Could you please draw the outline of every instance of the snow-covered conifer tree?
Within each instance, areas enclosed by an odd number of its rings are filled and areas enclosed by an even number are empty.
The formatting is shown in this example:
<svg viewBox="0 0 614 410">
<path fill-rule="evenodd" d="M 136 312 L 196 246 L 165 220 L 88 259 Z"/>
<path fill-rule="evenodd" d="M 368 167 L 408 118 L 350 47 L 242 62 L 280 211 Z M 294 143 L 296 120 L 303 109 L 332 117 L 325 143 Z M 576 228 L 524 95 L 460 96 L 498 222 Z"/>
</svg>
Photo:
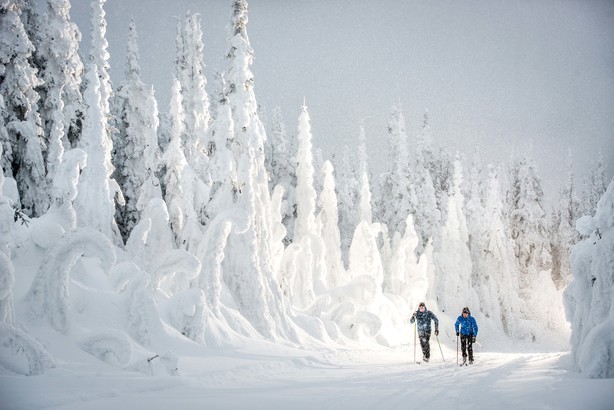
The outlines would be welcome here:
<svg viewBox="0 0 614 410">
<path fill-rule="evenodd" d="M 228 69 L 226 77 L 229 85 L 228 97 L 233 116 L 235 135 L 234 151 L 238 166 L 238 182 L 240 194 L 238 206 L 246 212 L 248 223 L 242 233 L 230 233 L 226 247 L 226 255 L 242 255 L 241 258 L 225 258 L 223 268 L 224 281 L 228 286 L 242 315 L 264 336 L 268 338 L 282 337 L 295 338 L 297 333 L 286 315 L 278 285 L 273 276 L 270 248 L 270 233 L 271 216 L 270 195 L 268 189 L 268 178 L 264 165 L 264 128 L 257 115 L 257 105 L 253 89 L 253 75 L 249 68 L 253 58 L 253 53 L 246 30 L 248 9 L 246 0 L 234 0 L 230 26 L 229 51 L 227 55 Z"/>
<path fill-rule="evenodd" d="M 468 233 L 468 244 L 470 251 L 472 266 L 472 282 L 479 294 L 482 279 L 489 274 L 484 264 L 484 251 L 486 248 L 486 239 L 485 232 L 488 227 L 487 222 L 484 217 L 486 213 L 483 201 L 483 191 L 481 159 L 477 148 L 474 153 L 468 182 L 465 207 Z M 486 310 L 486 306 L 482 305 L 482 310 Z M 489 301 L 490 298 L 485 297 L 484 299 Z"/>
<path fill-rule="evenodd" d="M 519 268 L 519 294 L 523 302 L 521 306 L 519 317 L 523 320 L 521 328 L 524 337 L 531 340 L 537 340 L 544 332 L 544 328 L 549 331 L 564 331 L 564 319 L 561 314 L 562 298 L 561 292 L 556 289 L 550 272 L 551 266 L 550 242 L 547 232 L 545 212 L 543 208 L 543 192 L 541 186 L 541 180 L 538 174 L 536 166 L 528 152 L 524 157 L 515 161 L 512 170 L 511 212 L 510 216 L 511 236 L 514 241 L 514 249 Z"/>
<path fill-rule="evenodd" d="M 137 206 L 142 189 L 148 179 L 154 178 L 159 159 L 159 152 L 157 138 L 157 132 L 159 123 L 157 103 L 155 99 L 153 89 L 145 85 L 141 79 L 136 28 L 134 22 L 130 22 L 125 69 L 125 82 L 120 85 L 117 91 L 115 107 L 120 111 L 115 113 L 117 130 L 115 137 L 113 163 L 115 167 L 114 176 L 121 188 L 125 199 L 125 206 L 119 207 L 116 215 L 118 224 L 124 240 L 128 238 L 130 232 L 140 218 L 140 211 Z"/>
<path fill-rule="evenodd" d="M 113 167 L 111 161 L 112 142 L 108 135 L 108 128 L 101 99 L 99 78 L 96 65 L 92 63 L 86 76 L 87 85 L 84 95 L 86 110 L 82 137 L 80 141 L 81 148 L 87 153 L 87 163 L 79 179 L 78 195 L 75 201 L 75 207 L 77 214 L 77 222 L 79 227 L 90 227 L 95 229 L 117 244 L 121 243 L 121 237 L 115 221 L 115 195 L 122 195 L 115 180 L 111 178 Z"/>
<path fill-rule="evenodd" d="M 297 178 L 296 194 L 297 214 L 295 222 L 293 243 L 287 252 L 295 254 L 297 271 L 295 275 L 290 280 L 291 296 L 292 304 L 301 309 L 305 309 L 314 302 L 316 294 L 321 294 L 326 288 L 326 267 L 324 259 L 324 244 L 320 236 L 320 229 L 316 224 L 315 217 L 317 196 L 313 184 L 313 177 L 314 173 L 310 123 L 307 107 L 303 105 L 298 121 L 298 146 L 296 174 Z"/>
<path fill-rule="evenodd" d="M 355 156 L 351 154 L 348 145 L 344 145 L 339 164 L 336 167 L 338 184 L 337 182 L 338 197 L 339 223 L 342 258 L 347 268 L 348 265 L 348 255 L 351 242 L 358 220 L 355 210 L 358 204 L 359 198 L 359 179 L 357 175 Z"/>
<path fill-rule="evenodd" d="M 40 111 L 47 144 L 46 158 L 47 174 L 48 183 L 51 184 L 64 153 L 79 137 L 81 132 L 81 123 L 83 115 L 83 101 L 80 88 L 84 72 L 84 66 L 79 55 L 78 51 L 81 34 L 76 24 L 70 21 L 70 2 L 66 0 L 48 0 L 45 31 L 39 51 L 45 61 L 41 71 L 41 78 L 44 82 L 38 89 L 42 102 Z"/>
<path fill-rule="evenodd" d="M 395 232 L 404 232 L 406 218 L 411 213 L 415 198 L 411 198 L 410 177 L 410 162 L 404 116 L 399 108 L 395 106 L 392 111 L 388 126 L 389 164 L 388 169 L 380 178 L 380 198 L 378 206 L 379 210 L 379 220 L 387 225 L 389 232 L 393 236 Z"/>
<path fill-rule="evenodd" d="M 515 259 L 512 242 L 507 231 L 505 204 L 502 198 L 501 187 L 498 178 L 498 170 L 492 163 L 489 167 L 489 177 L 485 192 L 481 228 L 482 239 L 477 241 L 472 239 L 472 254 L 475 259 L 480 250 L 476 245 L 482 246 L 481 253 L 481 261 L 477 263 L 481 270 L 478 274 L 477 290 L 483 315 L 487 318 L 492 319 L 495 325 L 499 319 L 503 331 L 510 336 L 514 336 L 517 330 L 520 307 L 520 300 L 518 294 L 517 265 Z"/>
<path fill-rule="evenodd" d="M 573 278 L 564 293 L 566 317 L 570 321 L 572 329 L 571 338 L 573 366 L 586 377 L 595 378 L 614 378 L 614 370 L 612 366 L 614 339 L 612 331 L 614 324 L 614 295 L 612 285 L 614 278 L 614 209 L 614 178 L 597 204 L 595 215 L 581 217 L 577 225 L 582 236 L 586 238 L 572 248 L 572 268 Z"/>
<path fill-rule="evenodd" d="M 91 7 L 91 37 L 90 62 L 96 64 L 99 80 L 100 98 L 103 115 L 107 122 L 106 126 L 110 128 L 109 120 L 110 118 L 110 100 L 112 92 L 112 87 L 110 79 L 109 70 L 110 66 L 109 61 L 110 55 L 108 51 L 108 42 L 105 37 L 107 24 L 106 19 L 106 14 L 103 8 L 106 0 L 92 0 Z M 109 131 L 109 138 L 111 134 Z"/>
<path fill-rule="evenodd" d="M 35 68 L 31 65 L 30 58 L 34 49 L 29 39 L 19 16 L 21 11 L 20 7 L 13 1 L 4 1 L 0 6 L 0 88 L 1 103 L 3 107 L 1 112 L 3 128 L 0 135 L 3 152 L 0 162 L 0 166 L 8 176 L 15 178 L 21 198 L 21 207 L 28 216 L 39 216 L 48 209 L 48 196 L 45 166 L 43 156 L 44 147 L 40 116 L 38 112 L 39 95 L 34 89 L 41 84 Z"/>
<path fill-rule="evenodd" d="M 479 301 L 472 284 L 472 265 L 470 253 L 468 246 L 468 233 L 464 205 L 464 199 L 461 188 L 463 179 L 461 161 L 457 158 L 454 164 L 454 183 L 451 189 L 448 205 L 448 214 L 442 230 L 440 246 L 435 248 L 433 255 L 435 266 L 435 281 L 432 295 L 437 301 L 439 309 L 443 312 L 455 313 L 452 309 L 458 309 L 463 306 L 470 305 L 475 312 L 479 311 Z"/>
<path fill-rule="evenodd" d="M 360 219 L 353 237 L 349 252 L 349 266 L 350 276 L 353 278 L 363 275 L 372 278 L 374 286 L 374 293 L 371 297 L 375 298 L 382 293 L 384 276 L 382 261 L 376 239 L 379 234 L 379 224 L 374 224 L 373 221 L 371 199 L 371 193 L 367 168 L 367 161 L 366 146 L 364 128 L 361 128 L 359 151 L 361 183 L 359 210 Z"/>
<path fill-rule="evenodd" d="M 210 135 L 209 128 L 211 121 L 209 98 L 205 89 L 207 83 L 204 73 L 203 46 L 202 32 L 199 15 L 187 13 L 183 29 L 178 22 L 177 45 L 177 58 L 176 62 L 177 78 L 181 87 L 182 102 L 185 128 L 182 140 L 182 146 L 186 160 L 197 177 L 193 180 L 194 206 L 201 224 L 205 224 L 207 219 L 204 208 L 205 204 L 209 201 L 211 180 L 209 166 L 208 150 L 210 145 Z"/>
<path fill-rule="evenodd" d="M 574 180 L 572 154 L 570 149 L 567 158 L 567 178 L 563 186 L 560 191 L 558 208 L 553 211 L 553 222 L 550 228 L 550 239 L 552 259 L 552 278 L 556 286 L 560 289 L 566 286 L 571 278 L 570 261 L 570 255 L 571 247 L 579 240 L 579 236 L 575 228 L 575 223 L 580 216 L 580 204 L 577 195 Z"/>
<path fill-rule="evenodd" d="M 316 226 L 320 226 L 322 240 L 324 241 L 327 278 L 327 288 L 334 288 L 343 284 L 346 279 L 341 253 L 340 234 L 338 224 L 338 214 L 337 197 L 335 191 L 335 183 L 333 174 L 334 170 L 330 161 L 326 161 L 323 165 L 321 171 L 323 183 L 323 188 L 318 198 L 318 204 L 320 211 L 316 218 Z"/>
<path fill-rule="evenodd" d="M 23 370 L 24 375 L 36 375 L 44 373 L 47 369 L 55 366 L 55 361 L 40 343 L 23 330 L 16 322 L 13 300 L 13 290 L 15 282 L 15 268 L 11 259 L 13 253 L 11 248 L 14 243 L 13 229 L 14 223 L 14 212 L 11 199 L 3 195 L 3 188 L 5 180 L 4 174 L 0 171 L 0 366 L 15 371 L 19 367 L 14 364 L 23 357 L 27 363 Z M 2 153 L 2 148 L 0 144 L 0 156 Z"/>
<path fill-rule="evenodd" d="M 285 244 L 292 243 L 296 213 L 296 201 L 295 197 L 296 183 L 296 159 L 297 149 L 295 139 L 292 135 L 288 136 L 283 121 L 280 107 L 273 108 L 272 118 L 268 132 L 265 148 L 266 157 L 265 160 L 265 165 L 270 178 L 269 187 L 271 191 L 279 184 L 284 190 L 285 199 L 282 204 L 282 220 L 286 230 Z"/>
<path fill-rule="evenodd" d="M 606 166 L 603 154 L 599 152 L 598 158 L 591 171 L 588 180 L 586 189 L 587 193 L 582 197 L 582 213 L 585 215 L 590 215 L 594 217 L 597 203 L 605 192 L 607 187 L 606 178 Z"/>
<path fill-rule="evenodd" d="M 180 83 L 174 78 L 170 105 L 171 133 L 171 139 L 168 146 L 162 156 L 161 163 L 163 170 L 164 197 L 170 217 L 170 223 L 178 246 L 191 252 L 195 250 L 202 234 L 196 213 L 194 209 L 194 196 L 193 187 L 196 176 L 186 160 L 182 147 L 182 139 L 185 134 L 183 110 L 181 102 Z"/>
</svg>

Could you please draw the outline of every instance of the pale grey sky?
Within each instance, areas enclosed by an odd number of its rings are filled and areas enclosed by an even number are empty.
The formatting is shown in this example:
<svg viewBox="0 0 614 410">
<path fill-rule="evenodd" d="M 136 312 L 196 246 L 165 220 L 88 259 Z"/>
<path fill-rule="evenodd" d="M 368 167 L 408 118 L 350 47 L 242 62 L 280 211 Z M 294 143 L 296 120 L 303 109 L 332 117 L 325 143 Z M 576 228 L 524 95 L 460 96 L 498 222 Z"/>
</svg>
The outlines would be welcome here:
<svg viewBox="0 0 614 410">
<path fill-rule="evenodd" d="M 603 0 L 481 0 L 477 1 L 341 0 L 252 0 L 250 4 L 248 31 L 255 54 L 254 71 L 256 96 L 268 109 L 281 105 L 288 131 L 294 132 L 303 97 L 309 108 L 315 142 L 327 156 L 345 142 L 356 143 L 360 119 L 364 120 L 374 171 L 380 172 L 385 155 L 386 126 L 392 106 L 400 101 L 411 137 L 418 133 L 425 108 L 430 111 L 432 132 L 437 144 L 444 145 L 452 155 L 458 150 L 469 157 L 477 146 L 484 161 L 505 162 L 512 150 L 522 151 L 527 141 L 531 140 L 549 201 L 553 201 L 565 174 L 565 161 L 569 147 L 573 152 L 579 187 L 600 148 L 608 165 L 608 178 L 614 174 L 614 2 Z M 144 81 L 154 84 L 161 109 L 167 108 L 174 59 L 175 15 L 183 18 L 188 10 L 201 13 L 210 92 L 213 70 L 219 69 L 226 47 L 226 27 L 230 14 L 230 0 L 150 0 L 108 0 L 106 6 L 113 82 L 121 82 L 128 21 L 133 16 L 137 25 Z M 83 52 L 89 47 L 89 0 L 73 0 L 72 16 L 84 32 Z"/>
</svg>

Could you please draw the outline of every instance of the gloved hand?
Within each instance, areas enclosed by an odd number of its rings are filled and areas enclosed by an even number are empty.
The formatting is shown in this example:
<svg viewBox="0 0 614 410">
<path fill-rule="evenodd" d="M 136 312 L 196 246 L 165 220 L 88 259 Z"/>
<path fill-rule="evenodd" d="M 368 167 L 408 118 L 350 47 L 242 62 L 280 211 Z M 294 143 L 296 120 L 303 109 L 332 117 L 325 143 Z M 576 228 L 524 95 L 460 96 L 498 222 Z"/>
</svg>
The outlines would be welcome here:
<svg viewBox="0 0 614 410">
<path fill-rule="evenodd" d="M 457 336 L 461 335 L 460 334 L 457 330 L 456 335 Z"/>
<path fill-rule="evenodd" d="M 434 333 L 436 337 L 437 335 L 438 337 L 439 332 L 438 328 L 437 330 L 436 328 Z"/>
<path fill-rule="evenodd" d="M 476 336 L 472 336 L 472 343 L 475 343 L 476 341 Z"/>
<path fill-rule="evenodd" d="M 417 314 L 417 312 L 414 312 L 412 316 L 414 319 L 416 318 Z"/>
</svg>

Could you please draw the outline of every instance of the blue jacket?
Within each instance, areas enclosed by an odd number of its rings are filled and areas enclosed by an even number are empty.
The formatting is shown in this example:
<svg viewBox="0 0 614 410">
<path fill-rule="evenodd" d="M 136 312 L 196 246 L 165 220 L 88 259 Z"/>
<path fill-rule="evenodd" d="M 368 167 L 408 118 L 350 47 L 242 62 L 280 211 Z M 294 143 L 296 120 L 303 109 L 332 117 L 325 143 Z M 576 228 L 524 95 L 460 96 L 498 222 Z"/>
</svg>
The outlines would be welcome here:
<svg viewBox="0 0 614 410">
<path fill-rule="evenodd" d="M 431 333 L 431 320 L 434 321 L 436 331 L 438 328 L 439 322 L 437 317 L 429 310 L 425 309 L 425 311 L 420 313 L 420 310 L 415 312 L 416 318 L 412 317 L 409 322 L 413 324 L 417 318 L 417 327 L 418 333 L 422 334 Z"/>
<path fill-rule="evenodd" d="M 456 332 L 459 332 L 459 325 L 460 327 L 460 335 L 470 335 L 477 336 L 478 332 L 478 326 L 476 320 L 469 314 L 465 319 L 461 314 L 457 319 L 455 323 L 455 328 Z"/>
</svg>

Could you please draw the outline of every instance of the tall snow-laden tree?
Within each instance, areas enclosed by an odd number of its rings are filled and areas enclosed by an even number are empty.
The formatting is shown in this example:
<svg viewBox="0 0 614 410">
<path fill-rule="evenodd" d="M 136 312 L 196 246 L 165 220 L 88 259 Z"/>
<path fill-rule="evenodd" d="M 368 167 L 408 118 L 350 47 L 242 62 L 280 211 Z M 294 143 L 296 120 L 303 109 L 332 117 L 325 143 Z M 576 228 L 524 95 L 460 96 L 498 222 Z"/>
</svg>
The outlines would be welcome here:
<svg viewBox="0 0 614 410">
<path fill-rule="evenodd" d="M 490 304 L 490 297 L 485 295 L 480 295 L 481 281 L 489 276 L 487 269 L 484 264 L 485 260 L 484 255 L 484 251 L 487 246 L 485 241 L 486 237 L 485 232 L 488 227 L 485 218 L 486 210 L 483 202 L 484 192 L 482 177 L 482 172 L 481 159 L 477 148 L 474 152 L 466 190 L 466 204 L 465 204 L 468 235 L 468 244 L 470 251 L 472 266 L 471 278 L 480 296 L 480 300 Z M 481 303 L 482 312 L 489 318 L 491 313 L 485 311 L 488 310 L 487 305 Z M 485 286 L 483 290 L 491 288 L 489 286 Z"/>
<path fill-rule="evenodd" d="M 211 126 L 211 130 L 212 140 L 208 149 L 210 157 L 210 171 L 212 183 L 210 193 L 211 199 L 205 208 L 206 222 L 213 219 L 223 210 L 232 206 L 238 201 L 239 189 L 237 183 L 236 164 L 230 147 L 234 140 L 234 126 L 231 110 L 227 99 L 224 95 L 218 105 L 217 116 Z"/>
<path fill-rule="evenodd" d="M 377 243 L 377 238 L 380 229 L 378 223 L 374 224 L 373 221 L 371 199 L 371 193 L 367 168 L 367 161 L 366 146 L 364 128 L 361 128 L 359 151 L 361 183 L 359 211 L 360 219 L 353 237 L 349 252 L 349 268 L 352 279 L 365 274 L 373 280 L 374 288 L 373 297 L 381 296 L 384 277 L 383 268 L 381 257 Z"/>
<path fill-rule="evenodd" d="M 435 266 L 435 280 L 431 297 L 437 300 L 438 307 L 443 312 L 456 313 L 450 309 L 457 309 L 462 306 L 472 306 L 472 311 L 479 311 L 479 301 L 472 282 L 472 265 L 470 253 L 468 246 L 468 232 L 464 207 L 464 199 L 461 188 L 463 179 L 462 172 L 462 166 L 458 157 L 454 164 L 454 183 L 451 189 L 448 205 L 448 212 L 445 224 L 442 228 L 441 241 L 440 246 L 435 248 L 433 255 Z"/>
<path fill-rule="evenodd" d="M 183 27 L 178 22 L 177 45 L 177 58 L 176 62 L 177 78 L 181 86 L 182 101 L 184 116 L 185 130 L 182 145 L 186 159 L 196 176 L 193 186 L 194 196 L 194 206 L 202 225 L 206 222 L 204 206 L 210 197 L 211 176 L 210 178 L 208 151 L 211 139 L 209 129 L 211 119 L 209 99 L 205 87 L 207 83 L 204 73 L 203 44 L 201 24 L 198 14 L 187 13 Z"/>
<path fill-rule="evenodd" d="M 532 158 L 528 154 L 514 162 L 512 170 L 512 199 L 510 217 L 512 239 L 515 243 L 514 248 L 521 268 L 520 282 L 522 289 L 527 290 L 531 287 L 531 280 L 540 271 L 550 269 L 551 265 L 547 235 L 545 212 L 543 206 L 543 191 L 541 185 L 541 180 L 537 172 L 536 166 Z"/>
<path fill-rule="evenodd" d="M 157 138 L 157 132 L 159 124 L 157 103 L 155 99 L 153 89 L 145 85 L 141 79 L 136 27 L 133 21 L 130 23 L 125 66 L 125 80 L 117 89 L 115 108 L 119 110 L 115 113 L 117 132 L 115 136 L 113 163 L 115 167 L 114 177 L 120 186 L 125 197 L 125 206 L 118 208 L 116 216 L 120 231 L 125 241 L 129 234 L 140 218 L 138 203 L 143 188 L 145 183 L 152 184 L 157 183 L 154 179 L 159 160 L 159 152 Z"/>
<path fill-rule="evenodd" d="M 358 205 L 359 197 L 359 179 L 357 173 L 355 156 L 351 154 L 348 145 L 344 145 L 342 153 L 338 163 L 336 167 L 338 184 L 337 183 L 338 197 L 339 223 L 342 258 L 346 267 L 348 266 L 348 255 L 350 246 L 354 231 L 359 221 L 355 210 Z"/>
<path fill-rule="evenodd" d="M 92 227 L 117 244 L 123 243 L 115 220 L 115 203 L 114 198 L 121 193 L 116 181 L 111 178 L 113 171 L 111 159 L 112 144 L 108 134 L 108 126 L 102 103 L 99 78 L 96 64 L 91 64 L 86 75 L 87 84 L 84 94 L 84 98 L 87 109 L 85 114 L 82 137 L 80 141 L 81 149 L 87 153 L 87 162 L 79 180 L 78 194 L 75 203 L 77 214 L 77 223 L 79 227 Z"/>
<path fill-rule="evenodd" d="M 28 216 L 39 216 L 47 210 L 49 202 L 45 166 L 43 156 L 44 146 L 40 115 L 38 111 L 39 95 L 34 89 L 41 84 L 35 68 L 31 65 L 30 58 L 34 49 L 20 19 L 20 7 L 13 1 L 4 1 L 0 6 L 0 105 L 3 105 L 0 135 L 3 151 L 0 164 L 7 176 L 15 178 L 21 199 L 21 207 Z"/>
<path fill-rule="evenodd" d="M 109 70 L 110 66 L 109 61 L 110 55 L 108 51 L 108 42 L 106 38 L 106 31 L 107 25 L 106 18 L 106 14 L 103 7 L 107 0 L 92 0 L 91 7 L 91 44 L 89 60 L 96 65 L 99 78 L 100 98 L 103 115 L 107 123 L 106 127 L 110 128 L 110 100 L 112 93 L 112 87 L 110 79 Z M 111 132 L 109 131 L 109 137 L 111 137 Z"/>
<path fill-rule="evenodd" d="M 536 340 L 545 334 L 543 330 L 564 332 L 565 320 L 560 313 L 562 309 L 562 295 L 555 287 L 550 270 L 552 266 L 545 212 L 543 208 L 543 192 L 541 186 L 541 180 L 538 174 L 536 166 L 528 152 L 524 157 L 516 160 L 512 169 L 511 211 L 510 216 L 511 236 L 514 241 L 514 247 L 515 255 L 519 265 L 519 294 L 523 302 L 520 311 L 522 337 L 532 340 Z"/>
<path fill-rule="evenodd" d="M 413 147 L 410 162 L 410 198 L 414 199 L 411 205 L 411 211 L 414 216 L 414 225 L 419 237 L 420 241 L 415 252 L 417 257 L 421 255 L 426 247 L 428 242 L 434 238 L 438 233 L 438 228 L 441 222 L 440 212 L 437 207 L 437 201 L 435 189 L 423 151 L 421 137 L 418 137 L 418 143 Z"/>
<path fill-rule="evenodd" d="M 574 179 L 572 154 L 570 149 L 567 158 L 567 178 L 563 186 L 560 190 L 558 207 L 553 212 L 552 219 L 552 223 L 550 227 L 550 248 L 552 256 L 552 278 L 558 289 L 564 288 L 568 283 L 571 278 L 570 261 L 570 255 L 571 247 L 580 239 L 575 228 L 575 223 L 580 216 L 580 204 L 577 196 Z"/>
<path fill-rule="evenodd" d="M 221 319 L 222 315 L 222 308 L 221 295 L 223 286 L 222 269 L 222 263 L 225 257 L 224 250 L 234 222 L 233 218 L 239 193 L 237 185 L 236 165 L 229 146 L 234 139 L 234 127 L 231 111 L 226 98 L 222 93 L 222 100 L 218 102 L 217 116 L 211 125 L 212 140 L 209 147 L 210 159 L 210 169 L 212 181 L 211 190 L 211 199 L 205 208 L 207 220 L 203 240 L 197 254 L 202 263 L 200 274 L 192 285 L 203 290 L 208 308 L 214 317 Z"/>
<path fill-rule="evenodd" d="M 253 75 L 249 68 L 253 58 L 253 53 L 246 30 L 248 9 L 246 0 L 234 0 L 229 28 L 229 50 L 227 54 L 227 78 L 229 86 L 228 100 L 233 114 L 235 137 L 234 151 L 238 166 L 237 178 L 240 194 L 238 207 L 244 210 L 247 220 L 244 232 L 231 232 L 226 245 L 226 255 L 241 254 L 241 258 L 224 258 L 223 277 L 242 315 L 264 336 L 270 339 L 281 337 L 296 339 L 296 331 L 293 324 L 289 322 L 277 283 L 273 276 L 270 248 L 270 195 L 268 189 L 268 178 L 264 165 L 264 151 L 263 144 L 266 137 L 263 126 L 257 115 L 257 105 L 253 87 Z"/>
<path fill-rule="evenodd" d="M 286 229 L 286 236 L 283 241 L 287 245 L 292 242 L 296 215 L 296 201 L 295 194 L 297 181 L 296 170 L 296 158 L 297 150 L 295 138 L 292 135 L 288 136 L 283 121 L 280 106 L 273 109 L 265 147 L 265 165 L 269 175 L 269 187 L 271 191 L 279 184 L 284 190 L 284 194 L 285 198 L 282 203 L 282 221 Z"/>
<path fill-rule="evenodd" d="M 325 161 L 321 169 L 323 184 L 323 188 L 318 198 L 318 206 L 320 210 L 316 218 L 316 226 L 320 227 L 322 240 L 324 241 L 325 251 L 326 273 L 327 271 L 326 282 L 328 288 L 334 288 L 342 285 L 345 280 L 345 271 L 341 255 L 341 250 L 340 235 L 338 223 L 338 213 L 337 196 L 335 192 L 335 183 L 333 174 L 334 170 L 330 161 Z"/>
<path fill-rule="evenodd" d="M 478 233 L 474 227 L 473 233 L 483 235 L 481 240 L 472 239 L 472 253 L 474 264 L 478 256 L 481 260 L 477 263 L 481 270 L 477 272 L 477 290 L 480 301 L 481 310 L 484 317 L 492 319 L 495 325 L 500 322 L 502 330 L 509 336 L 516 336 L 518 325 L 518 315 L 520 311 L 520 300 L 518 294 L 519 287 L 516 274 L 518 270 L 513 249 L 513 244 L 507 231 L 505 202 L 502 197 L 501 186 L 498 179 L 499 172 L 495 166 L 490 164 L 488 180 L 485 188 L 483 212 L 481 218 L 481 228 Z"/>
<path fill-rule="evenodd" d="M 71 22 L 69 13 L 71 8 L 69 0 L 48 0 L 45 30 L 39 52 L 44 61 L 41 71 L 41 78 L 44 82 L 38 89 L 42 102 L 40 111 L 47 144 L 46 159 L 48 184 L 52 183 L 57 169 L 62 159 L 64 151 L 71 147 L 71 142 L 76 142 L 81 133 L 83 113 L 83 101 L 80 89 L 84 72 L 84 66 L 79 55 L 79 43 L 81 39 L 81 33 L 75 23 Z"/>
<path fill-rule="evenodd" d="M 614 178 L 597 204 L 595 215 L 581 217 L 577 225 L 580 232 L 585 239 L 574 246 L 572 252 L 572 280 L 564 292 L 566 318 L 571 322 L 571 355 L 574 367 L 586 377 L 595 378 L 614 378 L 614 369 L 612 365 L 614 358 L 614 338 L 611 331 L 614 326 L 614 291 L 612 285 L 614 278 Z"/>
<path fill-rule="evenodd" d="M 589 215 L 594 216 L 598 202 L 605 192 L 607 187 L 606 174 L 606 166 L 603 154 L 599 152 L 598 158 L 591 171 L 586 185 L 586 193 L 582 199 L 582 213 L 585 215 Z"/>
<path fill-rule="evenodd" d="M 190 252 L 194 252 L 202 234 L 194 206 L 194 195 L 193 188 L 196 175 L 187 162 L 182 147 L 182 139 L 185 134 L 183 109 L 181 102 L 180 83 L 174 78 L 170 105 L 171 139 L 161 159 L 163 173 L 164 199 L 167 205 L 171 227 L 175 237 L 176 244 L 181 248 Z"/>
<path fill-rule="evenodd" d="M 313 185 L 314 172 L 310 122 L 307 107 L 303 105 L 298 121 L 298 148 L 296 173 L 297 177 L 296 194 L 297 214 L 295 222 L 293 243 L 286 251 L 294 255 L 296 268 L 296 274 L 289 281 L 292 304 L 301 309 L 307 309 L 315 300 L 316 295 L 323 293 L 326 288 L 326 267 L 324 255 L 324 243 L 320 235 L 320 227 L 316 225 L 315 216 L 317 195 Z"/>
<path fill-rule="evenodd" d="M 11 199 L 3 194 L 5 179 L 4 173 L 0 170 L 0 365 L 5 368 L 10 368 L 14 373 L 22 370 L 24 375 L 38 375 L 44 373 L 47 369 L 55 366 L 55 361 L 40 343 L 23 330 L 16 322 L 15 311 L 13 301 L 13 290 L 15 283 L 15 267 L 11 259 L 13 250 L 11 249 L 15 243 L 13 234 L 14 220 L 14 212 Z M 20 360 L 24 360 L 27 364 L 23 366 L 16 365 Z M 0 144 L 0 156 L 4 147 Z"/>
<path fill-rule="evenodd" d="M 410 172 L 410 161 L 407 135 L 404 116 L 399 108 L 395 106 L 392 111 L 388 126 L 389 165 L 387 170 L 380 178 L 380 197 L 378 206 L 379 210 L 379 220 L 386 224 L 391 235 L 404 232 L 406 218 L 412 211 L 412 204 L 416 204 L 416 198 L 412 198 L 410 183 L 411 179 Z"/>
</svg>

